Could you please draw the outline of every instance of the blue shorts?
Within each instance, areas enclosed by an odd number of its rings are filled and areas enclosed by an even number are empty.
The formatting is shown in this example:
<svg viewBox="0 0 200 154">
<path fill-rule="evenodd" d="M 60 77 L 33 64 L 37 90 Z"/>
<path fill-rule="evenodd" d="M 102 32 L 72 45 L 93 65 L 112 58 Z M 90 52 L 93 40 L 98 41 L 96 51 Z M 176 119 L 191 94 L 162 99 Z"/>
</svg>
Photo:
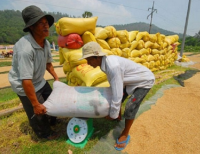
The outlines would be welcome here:
<svg viewBox="0 0 200 154">
<path fill-rule="evenodd" d="M 138 111 L 140 105 L 142 101 L 149 91 L 151 89 L 140 88 L 136 88 L 133 93 L 128 100 L 125 107 L 124 116 L 125 119 L 134 119 L 136 114 Z M 122 103 L 124 99 L 125 100 L 128 95 L 124 89 L 124 95 L 122 101 Z"/>
</svg>

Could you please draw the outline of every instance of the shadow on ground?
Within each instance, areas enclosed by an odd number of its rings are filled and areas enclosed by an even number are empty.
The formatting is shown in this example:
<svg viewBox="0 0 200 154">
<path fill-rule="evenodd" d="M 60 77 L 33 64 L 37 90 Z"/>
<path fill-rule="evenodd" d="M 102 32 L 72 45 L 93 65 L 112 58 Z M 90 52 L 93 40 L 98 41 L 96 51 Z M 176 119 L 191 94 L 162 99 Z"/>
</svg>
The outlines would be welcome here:
<svg viewBox="0 0 200 154">
<path fill-rule="evenodd" d="M 200 70 L 188 70 L 183 74 L 181 74 L 177 76 L 174 76 L 174 79 L 178 81 L 180 85 L 184 87 L 184 80 L 186 80 L 190 78 L 196 74 L 198 72 L 200 72 Z"/>
</svg>

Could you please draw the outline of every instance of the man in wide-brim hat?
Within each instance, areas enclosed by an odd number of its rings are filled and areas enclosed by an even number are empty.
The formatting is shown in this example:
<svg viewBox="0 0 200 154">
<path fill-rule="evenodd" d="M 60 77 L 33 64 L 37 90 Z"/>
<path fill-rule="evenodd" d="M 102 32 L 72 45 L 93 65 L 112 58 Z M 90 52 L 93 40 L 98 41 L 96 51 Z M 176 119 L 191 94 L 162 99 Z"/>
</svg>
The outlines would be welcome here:
<svg viewBox="0 0 200 154">
<path fill-rule="evenodd" d="M 57 75 L 54 70 L 52 63 L 52 59 L 50 47 L 50 43 L 45 39 L 49 34 L 49 28 L 54 22 L 53 16 L 45 14 L 41 9 L 36 6 L 32 5 L 25 8 L 22 12 L 22 16 L 25 23 L 24 32 L 29 32 L 27 36 L 22 37 L 15 45 L 13 49 L 14 52 L 13 57 L 12 67 L 9 73 L 9 79 L 11 86 L 13 90 L 17 94 L 20 99 L 22 103 L 28 118 L 31 126 L 33 130 L 39 138 L 54 139 L 58 137 L 57 133 L 53 132 L 51 128 L 51 124 L 55 124 L 56 118 L 52 117 L 46 115 L 46 109 L 43 104 L 50 94 L 53 91 L 48 83 L 44 78 L 44 76 L 46 69 L 54 78 L 54 80 L 59 80 Z"/>
</svg>

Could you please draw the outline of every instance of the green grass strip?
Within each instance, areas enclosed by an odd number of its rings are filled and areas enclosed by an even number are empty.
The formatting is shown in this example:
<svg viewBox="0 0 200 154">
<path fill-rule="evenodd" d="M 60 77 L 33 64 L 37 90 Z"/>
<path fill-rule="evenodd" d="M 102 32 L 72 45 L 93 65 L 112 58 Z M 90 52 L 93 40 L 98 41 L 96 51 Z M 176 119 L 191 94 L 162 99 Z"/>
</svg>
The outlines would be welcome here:
<svg viewBox="0 0 200 154">
<path fill-rule="evenodd" d="M 12 62 L 5 61 L 7 62 L 0 62 L 0 67 L 11 66 L 12 64 Z"/>
</svg>

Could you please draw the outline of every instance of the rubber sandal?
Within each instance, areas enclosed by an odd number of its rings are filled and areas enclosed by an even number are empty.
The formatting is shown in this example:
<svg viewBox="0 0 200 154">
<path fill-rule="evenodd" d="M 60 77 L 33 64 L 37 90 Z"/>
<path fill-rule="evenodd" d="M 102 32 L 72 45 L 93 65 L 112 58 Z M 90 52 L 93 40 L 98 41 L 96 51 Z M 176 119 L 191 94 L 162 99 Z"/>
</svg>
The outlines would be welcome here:
<svg viewBox="0 0 200 154">
<path fill-rule="evenodd" d="M 115 147 L 116 150 L 120 151 L 124 149 L 125 149 L 125 148 L 129 142 L 130 140 L 130 135 L 128 135 L 127 139 L 125 141 L 119 142 L 117 138 L 116 142 L 117 144 L 121 144 L 126 143 L 124 147 L 121 148 Z"/>
</svg>

